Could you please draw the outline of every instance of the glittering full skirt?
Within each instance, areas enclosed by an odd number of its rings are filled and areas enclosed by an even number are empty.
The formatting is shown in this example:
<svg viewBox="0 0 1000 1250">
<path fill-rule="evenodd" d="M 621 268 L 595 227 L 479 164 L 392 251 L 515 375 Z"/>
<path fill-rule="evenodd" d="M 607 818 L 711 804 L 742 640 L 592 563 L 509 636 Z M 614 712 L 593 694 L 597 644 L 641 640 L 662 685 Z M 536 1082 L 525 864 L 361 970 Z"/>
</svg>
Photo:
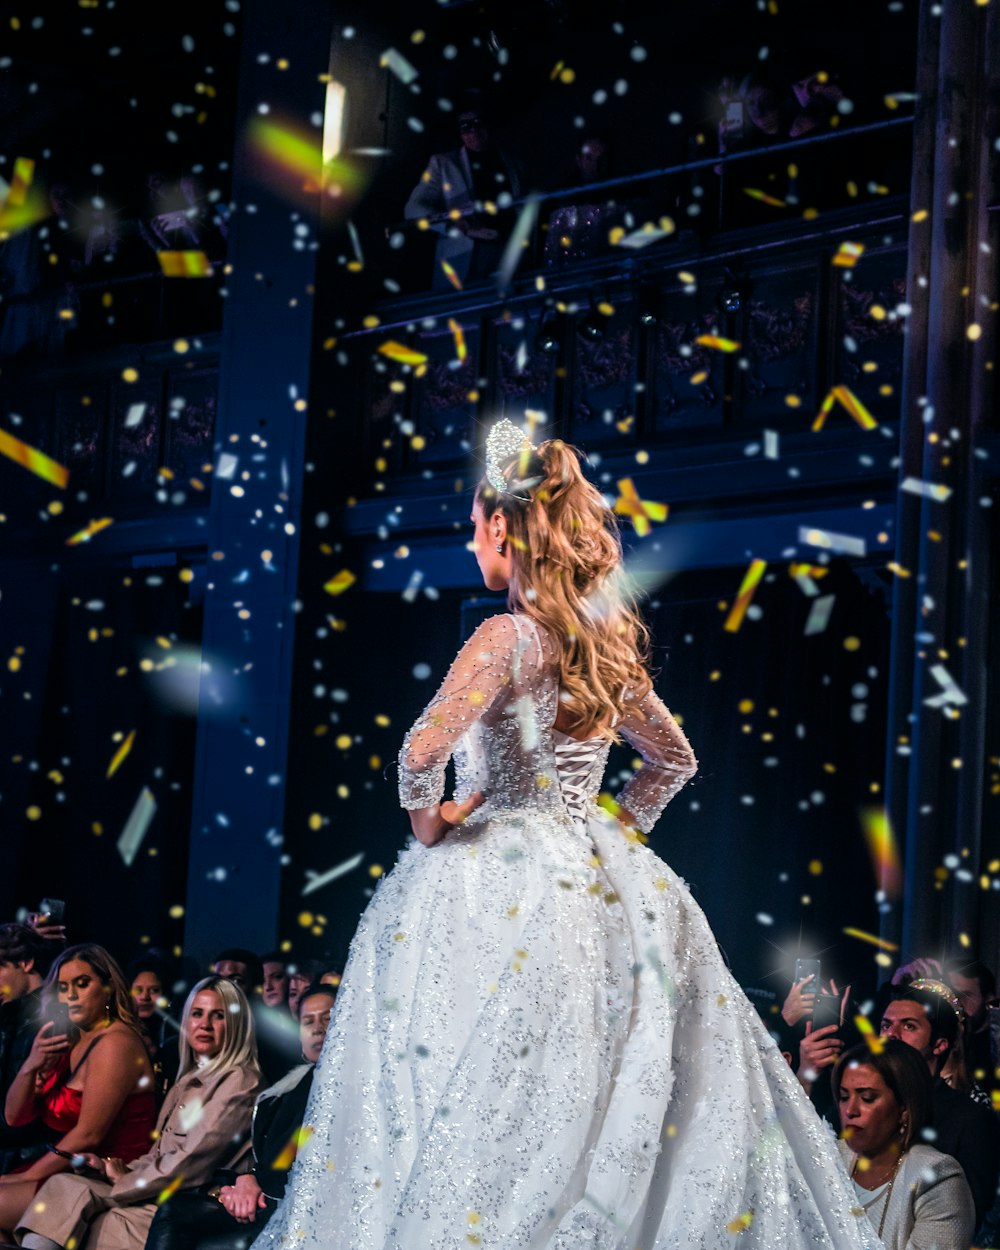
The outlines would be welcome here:
<svg viewBox="0 0 1000 1250">
<path fill-rule="evenodd" d="M 306 1116 L 313 1132 L 293 1168 L 285 1200 L 253 1248 L 319 1250 L 622 1250 L 791 1250 L 820 1247 L 848 1250 L 879 1245 L 855 1204 L 829 1129 L 816 1115 L 774 1043 L 725 966 L 705 917 L 671 868 L 596 810 L 585 825 L 524 813 L 497 814 L 431 848 L 411 845 L 375 893 L 356 934 Z"/>
</svg>

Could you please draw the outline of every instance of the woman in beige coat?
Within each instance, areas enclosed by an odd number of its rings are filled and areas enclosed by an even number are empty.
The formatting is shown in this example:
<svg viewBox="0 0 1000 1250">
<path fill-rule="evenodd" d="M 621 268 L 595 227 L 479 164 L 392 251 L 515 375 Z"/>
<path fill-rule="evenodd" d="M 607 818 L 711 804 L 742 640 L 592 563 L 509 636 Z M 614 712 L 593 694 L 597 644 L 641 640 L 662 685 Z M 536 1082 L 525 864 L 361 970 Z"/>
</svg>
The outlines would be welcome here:
<svg viewBox="0 0 1000 1250">
<path fill-rule="evenodd" d="M 855 1187 L 859 1204 L 887 1250 L 969 1250 L 974 1234 L 974 1203 L 961 1166 L 952 1158 L 921 1142 L 921 1130 L 930 1123 L 932 1100 L 931 1080 L 926 1062 L 915 1048 L 893 1039 L 879 1041 L 877 1050 L 862 1043 L 843 1054 L 832 1072 L 832 1087 L 841 1122 L 840 1150 Z"/>
<path fill-rule="evenodd" d="M 30 1250 L 51 1250 L 71 1246 L 76 1250 L 142 1250 L 158 1202 L 175 1189 L 196 1187 L 208 1182 L 217 1167 L 226 1167 L 243 1151 L 255 1098 L 261 1079 L 250 1007 L 240 988 L 223 978 L 211 977 L 198 982 L 187 999 L 181 1021 L 179 1075 L 160 1112 L 151 1148 L 131 1163 L 90 1154 L 82 1156 L 87 1175 L 64 1173 L 47 1180 L 17 1226 L 19 1241 Z"/>
</svg>

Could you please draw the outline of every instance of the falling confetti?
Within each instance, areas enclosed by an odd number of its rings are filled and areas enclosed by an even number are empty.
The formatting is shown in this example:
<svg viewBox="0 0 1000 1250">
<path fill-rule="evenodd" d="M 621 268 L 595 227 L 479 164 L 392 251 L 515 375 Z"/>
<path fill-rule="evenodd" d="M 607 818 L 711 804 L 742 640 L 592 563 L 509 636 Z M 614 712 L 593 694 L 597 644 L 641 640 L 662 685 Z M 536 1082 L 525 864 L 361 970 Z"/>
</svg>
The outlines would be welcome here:
<svg viewBox="0 0 1000 1250">
<path fill-rule="evenodd" d="M 27 468 L 30 472 L 62 489 L 67 487 L 69 479 L 69 470 L 37 449 L 33 447 L 6 431 L 0 429 L 0 454 Z"/>
<path fill-rule="evenodd" d="M 798 533 L 798 541 L 805 545 L 849 555 L 865 557 L 867 549 L 865 539 L 816 528 L 800 527 Z"/>
<path fill-rule="evenodd" d="M 758 201 L 774 207 L 786 207 L 786 202 L 770 195 L 762 190 L 751 188 L 743 188 L 744 193 L 748 196 Z"/>
<path fill-rule="evenodd" d="M 753 598 L 757 587 L 767 567 L 767 561 L 755 558 L 751 562 L 741 585 L 735 602 L 728 615 L 723 628 L 728 632 L 737 632 L 740 628 L 747 610 Z"/>
<path fill-rule="evenodd" d="M 884 1048 L 884 1041 L 875 1030 L 866 1016 L 859 1014 L 854 1017 L 855 1025 L 869 1048 L 871 1054 L 880 1054 Z M 853 933 L 856 931 L 844 930 Z"/>
<path fill-rule="evenodd" d="M 12 179 L 6 198 L 5 204 L 19 207 L 25 205 L 28 199 L 28 192 L 33 180 L 35 167 L 35 162 L 32 158 L 18 157 L 15 161 Z"/>
<path fill-rule="evenodd" d="M 391 340 L 381 343 L 377 350 L 381 354 L 398 363 L 413 365 L 425 363 L 428 359 L 426 355 L 404 344 Z"/>
<path fill-rule="evenodd" d="M 164 277 L 194 278 L 211 277 L 214 271 L 211 263 L 204 251 L 194 250 L 179 251 L 174 250 L 163 250 L 156 253 Z"/>
<path fill-rule="evenodd" d="M 751 1226 L 753 1219 L 753 1211 L 749 1211 L 742 1213 L 726 1224 L 726 1231 L 732 1234 L 739 1234 L 746 1230 Z"/>
<path fill-rule="evenodd" d="M 885 951 L 894 952 L 899 950 L 899 945 L 871 933 L 852 927 L 846 927 L 842 930 L 845 935 L 867 943 Z"/>
<path fill-rule="evenodd" d="M 812 636 L 825 632 L 831 616 L 835 601 L 835 595 L 829 594 L 815 599 L 811 606 L 804 630 L 805 636 Z"/>
<path fill-rule="evenodd" d="M 135 428 L 140 425 L 144 418 L 148 406 L 144 403 L 134 403 L 129 405 L 124 422 L 124 428 Z"/>
<path fill-rule="evenodd" d="M 110 761 L 106 774 L 106 779 L 110 779 L 118 770 L 130 752 L 134 743 L 137 731 L 133 729 L 124 740 Z"/>
<path fill-rule="evenodd" d="M 738 352 L 742 344 L 738 341 L 711 334 L 702 334 L 695 339 L 696 344 L 726 353 Z"/>
<path fill-rule="evenodd" d="M 461 362 L 465 361 L 468 355 L 462 326 L 453 318 L 449 318 L 448 322 L 448 326 L 453 336 L 455 345 L 457 359 Z"/>
<path fill-rule="evenodd" d="M 168 1201 L 182 1186 L 184 1178 L 183 1174 L 178 1174 L 159 1193 L 156 1200 L 158 1206 L 162 1205 Z"/>
<path fill-rule="evenodd" d="M 90 521 L 87 526 L 66 539 L 66 545 L 78 545 L 89 541 L 92 536 L 107 528 L 113 524 L 113 518 L 106 517 Z"/>
<path fill-rule="evenodd" d="M 308 879 L 301 892 L 302 896 L 315 892 L 340 877 L 352 871 L 360 865 L 364 858 L 365 853 L 361 852 L 321 874 L 307 871 L 306 875 Z"/>
<path fill-rule="evenodd" d="M 323 589 L 328 593 L 335 596 L 341 594 L 356 582 L 356 576 L 347 569 L 343 569 L 323 585 Z"/>
<path fill-rule="evenodd" d="M 440 260 L 442 270 L 449 281 L 455 289 L 460 291 L 464 288 L 462 282 L 453 266 L 446 260 Z"/>
<path fill-rule="evenodd" d="M 845 385 L 838 385 L 833 387 L 824 400 L 812 426 L 814 433 L 822 430 L 827 418 L 835 403 L 840 403 L 862 429 L 869 430 L 877 428 L 878 423 L 857 397 Z"/>
<path fill-rule="evenodd" d="M 845 241 L 840 244 L 838 251 L 833 258 L 832 265 L 845 268 L 853 268 L 865 250 L 865 244 Z"/>
<path fill-rule="evenodd" d="M 901 484 L 900 489 L 916 496 L 931 499 L 938 502 L 946 502 L 952 494 L 952 488 L 943 484 L 936 484 L 923 481 L 914 477 L 906 477 Z"/>
<path fill-rule="evenodd" d="M 933 708 L 944 708 L 948 706 L 962 707 L 968 703 L 968 698 L 955 682 L 945 666 L 941 664 L 931 665 L 930 672 L 941 688 L 941 693 L 927 697 L 923 701 L 926 706 Z"/>
<path fill-rule="evenodd" d="M 884 807 L 873 807 L 862 810 L 861 819 L 866 843 L 879 887 L 889 899 L 897 898 L 901 892 L 902 882 L 901 864 L 895 837 L 888 815 Z"/>
<path fill-rule="evenodd" d="M 521 260 L 528 250 L 527 246 L 537 217 L 539 205 L 539 195 L 532 194 L 527 197 L 505 247 L 497 275 L 497 290 L 502 295 L 507 291 L 514 274 Z"/>
<path fill-rule="evenodd" d="M 157 805 L 154 794 L 145 786 L 140 793 L 120 836 L 117 845 L 118 852 L 127 867 L 131 866 L 157 809 Z"/>
<path fill-rule="evenodd" d="M 400 53 L 394 48 L 390 47 L 382 53 L 379 61 L 380 67 L 389 69 L 404 85 L 408 85 L 416 80 L 419 76 L 417 69 Z"/>
<path fill-rule="evenodd" d="M 669 505 L 651 501 L 645 501 L 640 498 L 631 478 L 618 480 L 619 498 L 615 501 L 614 510 L 617 515 L 631 516 L 635 530 L 639 537 L 646 537 L 651 531 L 651 522 L 664 522 L 669 514 Z"/>
<path fill-rule="evenodd" d="M 295 1130 L 286 1145 L 274 1160 L 272 1167 L 278 1171 L 286 1171 L 293 1165 L 298 1153 L 311 1137 L 314 1131 L 310 1126 L 304 1125 Z"/>
</svg>

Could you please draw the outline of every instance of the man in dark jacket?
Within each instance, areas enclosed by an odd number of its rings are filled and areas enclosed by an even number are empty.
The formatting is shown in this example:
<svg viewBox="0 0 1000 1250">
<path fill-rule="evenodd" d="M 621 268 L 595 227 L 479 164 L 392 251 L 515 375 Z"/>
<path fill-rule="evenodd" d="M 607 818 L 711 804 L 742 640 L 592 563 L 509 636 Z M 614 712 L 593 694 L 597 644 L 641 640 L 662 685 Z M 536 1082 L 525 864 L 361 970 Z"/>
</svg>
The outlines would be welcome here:
<svg viewBox="0 0 1000 1250">
<path fill-rule="evenodd" d="M 30 1050 L 36 1035 L 44 1022 L 41 999 L 41 987 L 54 953 L 53 944 L 25 925 L 17 923 L 0 924 L 0 1173 L 5 1174 L 21 1164 L 30 1162 L 44 1153 L 44 1142 L 58 1137 L 39 1122 L 19 1127 L 8 1126 L 3 1113 L 7 1092 Z"/>
</svg>

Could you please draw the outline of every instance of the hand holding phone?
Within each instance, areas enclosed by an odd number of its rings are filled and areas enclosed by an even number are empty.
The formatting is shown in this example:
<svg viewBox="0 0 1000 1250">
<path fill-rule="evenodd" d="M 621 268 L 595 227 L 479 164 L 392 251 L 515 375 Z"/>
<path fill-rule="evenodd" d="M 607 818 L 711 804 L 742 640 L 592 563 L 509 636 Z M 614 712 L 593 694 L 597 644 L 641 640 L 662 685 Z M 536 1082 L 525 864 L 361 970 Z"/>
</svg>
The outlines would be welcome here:
<svg viewBox="0 0 1000 1250">
<path fill-rule="evenodd" d="M 97 1166 L 102 1163 L 96 1155 L 81 1153 L 75 1153 L 63 1150 L 52 1143 L 45 1143 L 46 1150 L 70 1162 L 75 1173 L 93 1179 L 106 1179 L 106 1174 L 102 1166 Z"/>
</svg>

